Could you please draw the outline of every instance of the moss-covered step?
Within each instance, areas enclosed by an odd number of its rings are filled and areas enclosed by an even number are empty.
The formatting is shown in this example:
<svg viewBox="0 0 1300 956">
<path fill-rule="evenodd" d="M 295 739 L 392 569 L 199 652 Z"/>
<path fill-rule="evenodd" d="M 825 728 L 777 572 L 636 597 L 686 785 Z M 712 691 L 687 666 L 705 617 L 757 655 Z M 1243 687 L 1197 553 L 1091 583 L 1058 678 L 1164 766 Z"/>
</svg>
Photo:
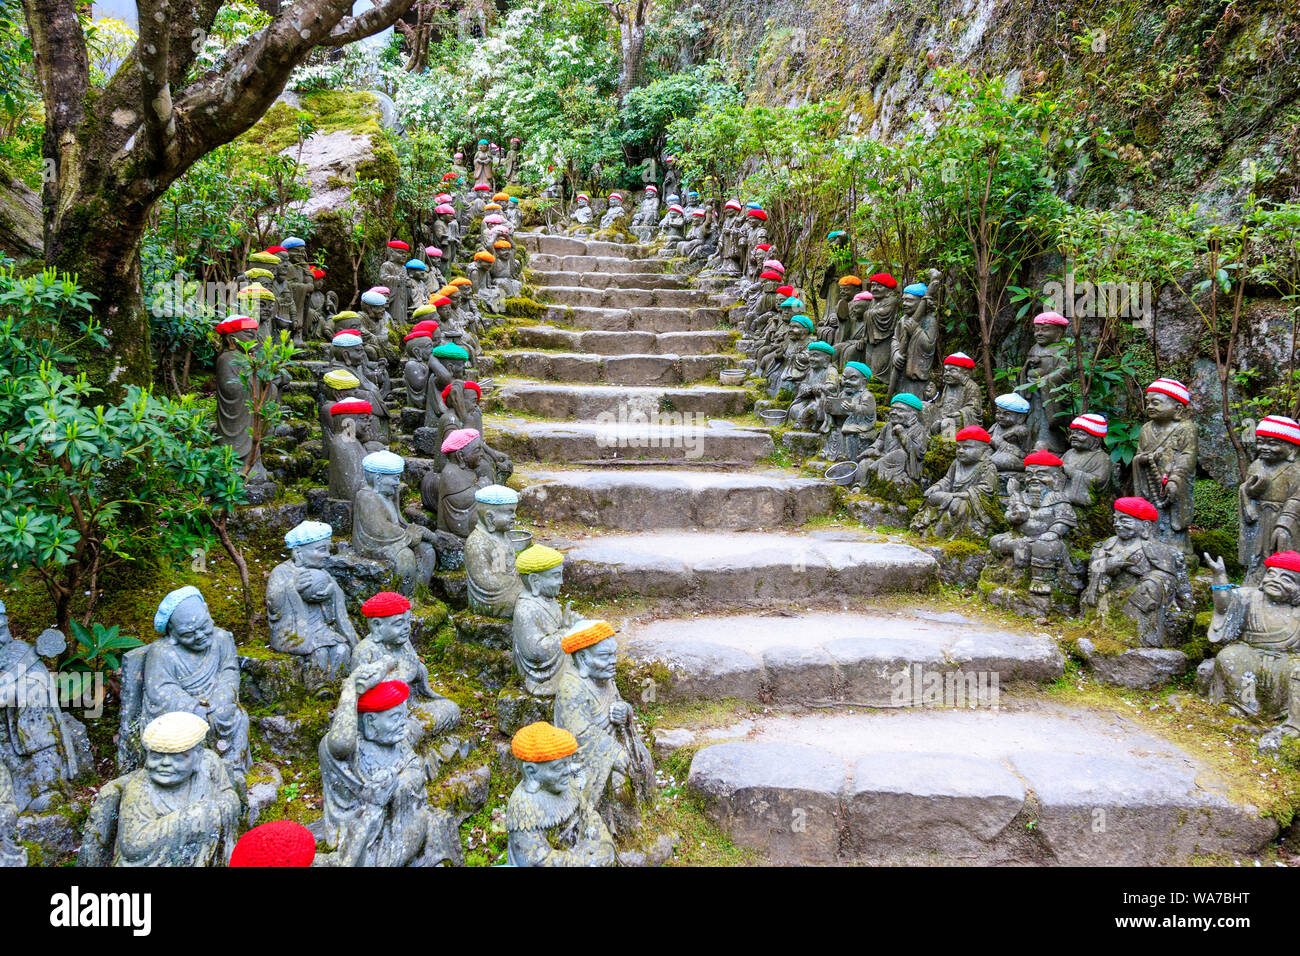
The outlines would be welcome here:
<svg viewBox="0 0 1300 956">
<path fill-rule="evenodd" d="M 707 293 L 692 289 L 650 289 L 619 287 L 597 289 L 580 286 L 568 287 L 553 287 L 545 289 L 545 298 L 554 304 L 571 306 L 632 308 L 639 307 L 691 308 L 712 306 Z"/>
<path fill-rule="evenodd" d="M 720 419 L 717 426 L 672 423 L 651 424 L 652 419 L 625 416 L 620 419 L 590 422 L 543 422 L 494 418 L 484 424 L 484 437 L 493 447 L 506 453 L 515 461 L 574 463 L 607 460 L 709 462 L 754 462 L 774 454 L 771 436 L 761 431 L 738 427 Z"/>
<path fill-rule="evenodd" d="M 715 377 L 718 371 L 732 363 L 728 355 L 637 354 L 608 356 L 566 352 L 544 352 L 519 350 L 498 353 L 499 367 L 503 373 L 528 378 L 585 384 L 599 383 L 621 385 L 679 385 Z"/>
<path fill-rule="evenodd" d="M 581 271 L 547 270 L 530 268 L 527 279 L 547 296 L 551 288 L 559 287 L 564 288 L 581 287 L 600 290 L 610 289 L 647 290 L 678 290 L 687 288 L 684 277 L 679 275 L 647 272 L 620 273 L 585 270 Z"/>
<path fill-rule="evenodd" d="M 588 385 L 557 384 L 531 381 L 504 381 L 497 379 L 497 387 L 486 399 L 492 411 L 511 412 L 553 419 L 596 420 L 599 416 L 637 413 L 651 415 L 666 411 L 724 417 L 740 415 L 747 411 L 751 401 L 750 394 L 743 388 L 700 385 L 685 387 Z"/>
<path fill-rule="evenodd" d="M 545 325 L 520 327 L 515 333 L 514 341 L 521 347 L 529 349 L 549 349 L 607 355 L 652 354 L 700 355 L 723 352 L 730 348 L 737 333 L 724 329 L 712 329 L 678 332 L 574 330 Z"/>
<path fill-rule="evenodd" d="M 561 255 L 583 255 L 599 257 L 619 258 L 631 260 L 651 258 L 651 251 L 646 247 L 634 244 L 607 242 L 570 236 L 549 235 L 538 233 L 518 233 L 517 237 L 530 254 Z"/>
<path fill-rule="evenodd" d="M 632 259 L 621 257 L 600 256 L 583 254 L 533 254 L 529 260 L 530 268 L 544 271 L 597 272 L 608 274 L 639 275 L 665 275 L 667 263 L 659 259 Z"/>
<path fill-rule="evenodd" d="M 720 328 L 724 325 L 725 314 L 722 309 L 701 307 L 688 309 L 674 309 L 658 307 L 641 307 L 635 308 L 549 305 L 543 315 L 544 320 L 548 323 L 580 329 L 599 331 L 632 331 L 657 333 L 706 331 Z"/>
</svg>

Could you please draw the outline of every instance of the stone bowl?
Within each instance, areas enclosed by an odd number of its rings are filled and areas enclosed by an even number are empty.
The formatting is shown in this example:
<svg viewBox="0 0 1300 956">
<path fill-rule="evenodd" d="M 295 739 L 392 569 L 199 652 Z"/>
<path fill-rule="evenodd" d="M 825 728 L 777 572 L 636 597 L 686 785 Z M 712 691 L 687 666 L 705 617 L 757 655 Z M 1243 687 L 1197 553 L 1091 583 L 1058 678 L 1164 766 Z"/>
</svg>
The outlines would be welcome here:
<svg viewBox="0 0 1300 956">
<path fill-rule="evenodd" d="M 777 427 L 783 425 L 786 421 L 788 414 L 788 410 L 780 408 L 771 408 L 763 410 L 758 413 L 761 421 L 766 425 L 773 427 Z"/>
<path fill-rule="evenodd" d="M 534 537 L 533 532 L 522 529 L 511 529 L 506 532 L 506 536 L 513 546 L 515 551 L 519 552 L 525 549 L 531 545 Z"/>
<path fill-rule="evenodd" d="M 731 368 L 719 370 L 719 377 L 720 384 L 728 386 L 740 385 L 746 376 L 746 371 L 742 368 Z"/>
<path fill-rule="evenodd" d="M 857 474 L 857 463 L 851 461 L 837 462 L 825 471 L 824 478 L 841 486 L 850 486 Z"/>
</svg>

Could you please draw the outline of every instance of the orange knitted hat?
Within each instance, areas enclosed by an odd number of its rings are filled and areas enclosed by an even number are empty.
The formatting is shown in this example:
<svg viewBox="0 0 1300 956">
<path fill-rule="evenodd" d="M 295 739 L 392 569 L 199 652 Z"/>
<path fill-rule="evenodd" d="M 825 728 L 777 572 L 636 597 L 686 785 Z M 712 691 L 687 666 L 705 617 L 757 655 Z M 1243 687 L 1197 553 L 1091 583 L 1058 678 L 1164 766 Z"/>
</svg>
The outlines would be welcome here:
<svg viewBox="0 0 1300 956">
<path fill-rule="evenodd" d="M 612 626 L 608 622 L 601 620 L 587 623 L 563 636 L 561 643 L 562 650 L 567 654 L 571 654 L 577 651 L 594 645 L 606 639 L 614 636 L 615 632 Z"/>
<path fill-rule="evenodd" d="M 570 732 L 556 727 L 545 721 L 540 721 L 529 725 L 518 731 L 512 739 L 511 746 L 513 755 L 524 762 L 547 762 L 574 754 L 578 747 L 576 739 Z"/>
</svg>

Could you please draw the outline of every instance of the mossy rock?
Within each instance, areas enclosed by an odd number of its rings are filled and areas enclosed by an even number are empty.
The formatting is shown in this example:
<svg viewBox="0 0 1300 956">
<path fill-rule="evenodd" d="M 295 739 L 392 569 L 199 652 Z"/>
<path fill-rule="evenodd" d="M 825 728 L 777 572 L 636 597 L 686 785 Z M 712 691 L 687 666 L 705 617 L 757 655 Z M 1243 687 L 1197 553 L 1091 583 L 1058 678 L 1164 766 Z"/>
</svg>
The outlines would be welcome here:
<svg viewBox="0 0 1300 956">
<path fill-rule="evenodd" d="M 922 483 L 924 487 L 928 487 L 945 477 L 949 468 L 955 460 L 956 450 L 956 442 L 944 438 L 938 435 L 932 435 L 929 439 L 927 450 L 924 457 Z"/>
<path fill-rule="evenodd" d="M 548 306 L 525 296 L 506 298 L 504 309 L 505 315 L 509 317 L 536 320 L 540 320 L 544 315 Z"/>
</svg>

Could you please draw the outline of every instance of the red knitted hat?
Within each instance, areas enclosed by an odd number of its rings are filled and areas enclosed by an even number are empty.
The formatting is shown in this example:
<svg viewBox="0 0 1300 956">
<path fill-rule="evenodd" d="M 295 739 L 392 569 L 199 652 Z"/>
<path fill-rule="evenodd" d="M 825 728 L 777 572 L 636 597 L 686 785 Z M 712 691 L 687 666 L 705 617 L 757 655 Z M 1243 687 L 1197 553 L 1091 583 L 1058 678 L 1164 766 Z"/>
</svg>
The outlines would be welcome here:
<svg viewBox="0 0 1300 956">
<path fill-rule="evenodd" d="M 769 269 L 763 271 L 760 275 L 760 279 L 774 281 L 779 281 L 781 277 L 781 274 Z"/>
<path fill-rule="evenodd" d="M 313 267 L 311 271 L 313 278 L 317 279 L 322 278 L 326 275 L 326 270 L 321 268 Z"/>
<path fill-rule="evenodd" d="M 433 320 L 422 320 L 413 327 L 412 332 L 434 332 L 439 328 L 439 324 Z"/>
<path fill-rule="evenodd" d="M 971 369 L 975 368 L 975 362 L 971 357 L 962 352 L 958 352 L 947 356 L 944 360 L 944 364 L 956 366 Z"/>
<path fill-rule="evenodd" d="M 1295 551 L 1276 552 L 1265 560 L 1265 566 L 1271 568 L 1276 567 L 1295 572 L 1300 573 L 1300 554 Z"/>
<path fill-rule="evenodd" d="M 763 243 L 765 244 L 759 244 L 754 248 L 758 251 L 765 252 L 769 252 L 773 247 L 769 244 Z"/>
<path fill-rule="evenodd" d="M 408 599 L 400 594 L 393 592 L 379 592 L 363 603 L 361 610 L 363 615 L 368 618 L 394 616 L 410 611 L 411 605 Z"/>
<path fill-rule="evenodd" d="M 445 296 L 439 296 L 430 303 L 436 307 L 444 307 L 452 305 L 450 297 Z"/>
<path fill-rule="evenodd" d="M 778 286 L 776 290 L 777 294 L 783 295 L 789 297 L 794 295 L 795 290 L 793 286 L 789 285 Z"/>
<path fill-rule="evenodd" d="M 407 342 L 417 338 L 427 338 L 432 339 L 432 331 L 425 329 L 417 330 L 413 329 L 412 331 L 403 337 L 403 342 Z"/>
<path fill-rule="evenodd" d="M 1039 450 L 1031 453 L 1024 459 L 1025 466 L 1036 465 L 1043 465 L 1055 467 L 1060 467 L 1063 463 L 1059 457 L 1049 451 L 1043 450 Z"/>
<path fill-rule="evenodd" d="M 264 251 L 269 254 L 277 255 L 288 251 L 284 246 L 277 245 L 270 246 Z"/>
<path fill-rule="evenodd" d="M 868 282 L 877 283 L 892 289 L 897 288 L 897 280 L 891 275 L 887 273 L 878 273 L 869 277 Z"/>
<path fill-rule="evenodd" d="M 246 317 L 238 316 L 236 317 L 228 318 L 217 324 L 214 330 L 219 334 L 229 334 L 240 331 L 246 330 L 250 330 L 258 328 L 258 320 L 251 317 Z"/>
<path fill-rule="evenodd" d="M 405 682 L 398 680 L 382 682 L 357 698 L 357 713 L 375 713 L 389 710 L 408 699 L 410 692 L 410 688 Z"/>
<path fill-rule="evenodd" d="M 1114 510 L 1145 521 L 1155 521 L 1158 517 L 1157 508 L 1143 497 L 1121 497 L 1114 502 Z"/>
<path fill-rule="evenodd" d="M 462 383 L 465 390 L 473 390 L 481 400 L 482 394 L 481 387 L 475 381 L 466 381 Z M 444 401 L 446 401 L 450 393 L 453 383 L 449 383 L 442 391 L 441 395 Z"/>
<path fill-rule="evenodd" d="M 991 437 L 985 429 L 979 426 L 967 426 L 958 431 L 955 437 L 955 441 L 974 440 L 987 443 L 991 443 Z"/>
<path fill-rule="evenodd" d="M 368 401 L 357 399 L 350 399 L 334 403 L 330 408 L 330 412 L 331 416 L 347 414 L 371 414 L 373 410 L 371 405 Z"/>
<path fill-rule="evenodd" d="M 761 209 L 749 209 L 747 215 L 765 222 L 768 218 L 767 213 Z"/>
<path fill-rule="evenodd" d="M 278 820 L 256 826 L 241 837 L 234 848 L 228 866 L 233 867 L 307 867 L 311 865 L 316 851 L 315 839 L 307 828 L 301 824 L 290 820 Z"/>
<path fill-rule="evenodd" d="M 400 240 L 392 240 L 387 243 L 388 248 L 397 249 L 405 251 L 409 251 L 409 244 Z"/>
</svg>

